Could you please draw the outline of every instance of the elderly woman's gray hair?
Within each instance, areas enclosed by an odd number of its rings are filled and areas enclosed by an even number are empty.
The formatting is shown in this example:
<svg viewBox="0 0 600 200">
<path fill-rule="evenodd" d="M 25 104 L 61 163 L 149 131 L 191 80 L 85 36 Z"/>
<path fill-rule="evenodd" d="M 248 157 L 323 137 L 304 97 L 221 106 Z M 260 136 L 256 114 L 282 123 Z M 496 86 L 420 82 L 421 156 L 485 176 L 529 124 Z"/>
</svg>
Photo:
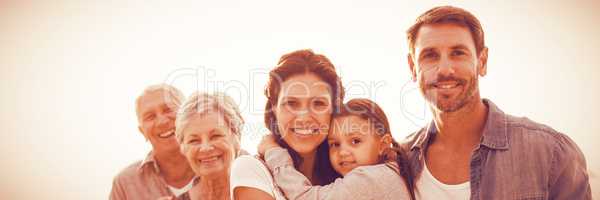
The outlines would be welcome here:
<svg viewBox="0 0 600 200">
<path fill-rule="evenodd" d="M 182 133 L 184 126 L 191 117 L 198 114 L 203 115 L 210 112 L 218 112 L 223 115 L 224 122 L 236 136 L 240 140 L 241 132 L 244 122 L 237 105 L 233 99 L 225 94 L 221 93 L 216 93 L 212 94 L 196 92 L 190 96 L 188 100 L 180 107 L 175 124 L 176 128 L 176 135 L 177 141 L 181 144 L 183 143 L 184 137 Z"/>
</svg>

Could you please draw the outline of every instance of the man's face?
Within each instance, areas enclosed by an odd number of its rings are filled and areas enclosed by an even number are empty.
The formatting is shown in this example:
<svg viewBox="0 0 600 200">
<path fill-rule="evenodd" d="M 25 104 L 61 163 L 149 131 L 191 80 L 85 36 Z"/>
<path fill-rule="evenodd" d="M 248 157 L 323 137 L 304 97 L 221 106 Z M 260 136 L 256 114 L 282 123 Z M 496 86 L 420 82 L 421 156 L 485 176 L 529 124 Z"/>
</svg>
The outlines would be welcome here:
<svg viewBox="0 0 600 200">
<path fill-rule="evenodd" d="M 418 81 L 422 93 L 427 101 L 434 105 L 437 110 L 443 112 L 453 112 L 458 110 L 469 103 L 479 99 L 478 79 L 478 75 L 485 76 L 487 56 L 487 49 L 482 50 L 481 55 L 477 55 L 474 41 L 470 33 L 468 28 L 454 24 L 447 23 L 445 24 L 433 24 L 423 25 L 419 30 L 414 46 L 414 54 L 409 56 L 409 62 L 414 81 Z"/>
<path fill-rule="evenodd" d="M 144 136 L 152 144 L 154 152 L 179 151 L 179 146 L 174 135 L 175 128 L 174 124 L 176 117 L 176 113 L 174 110 L 177 104 L 175 99 L 170 96 L 164 96 L 169 94 L 163 91 L 156 91 L 147 93 L 140 97 L 138 115 L 139 129 Z"/>
</svg>

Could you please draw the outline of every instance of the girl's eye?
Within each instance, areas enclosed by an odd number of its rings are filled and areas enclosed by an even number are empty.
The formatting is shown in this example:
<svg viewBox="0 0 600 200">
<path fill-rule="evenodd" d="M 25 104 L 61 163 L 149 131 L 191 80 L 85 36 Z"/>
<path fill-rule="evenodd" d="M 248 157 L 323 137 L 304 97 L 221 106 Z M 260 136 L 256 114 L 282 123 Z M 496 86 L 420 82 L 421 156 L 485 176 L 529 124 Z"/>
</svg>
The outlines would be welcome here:
<svg viewBox="0 0 600 200">
<path fill-rule="evenodd" d="M 332 148 L 334 148 L 339 147 L 339 143 L 335 142 L 331 142 L 333 143 L 329 143 L 329 147 Z"/>
<path fill-rule="evenodd" d="M 357 144 L 361 143 L 361 140 L 357 138 L 353 138 L 351 141 L 352 144 Z"/>
</svg>

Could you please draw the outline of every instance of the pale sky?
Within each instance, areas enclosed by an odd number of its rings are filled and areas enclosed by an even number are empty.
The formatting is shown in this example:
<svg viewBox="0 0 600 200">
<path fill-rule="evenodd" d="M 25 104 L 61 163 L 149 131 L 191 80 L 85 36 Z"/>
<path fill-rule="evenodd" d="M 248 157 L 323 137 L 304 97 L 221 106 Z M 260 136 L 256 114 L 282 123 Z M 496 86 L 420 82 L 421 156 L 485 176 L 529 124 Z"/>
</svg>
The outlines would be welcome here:
<svg viewBox="0 0 600 200">
<path fill-rule="evenodd" d="M 481 96 L 490 99 L 506 112 L 547 124 L 571 137 L 585 154 L 592 179 L 592 190 L 598 198 L 599 174 L 600 123 L 595 121 L 600 110 L 600 82 L 598 78 L 600 57 L 599 3 L 591 1 L 458 1 L 312 1 L 231 1 L 165 1 L 151 0 L 123 2 L 91 1 L 0 1 L 0 118 L 5 131 L 0 136 L 0 178 L 0 199 L 107 199 L 113 177 L 127 165 L 144 157 L 151 147 L 137 130 L 134 101 L 146 85 L 167 82 L 180 88 L 188 95 L 194 90 L 225 91 L 239 102 L 246 120 L 242 144 L 246 150 L 254 153 L 260 136 L 265 133 L 262 119 L 265 100 L 263 93 L 267 71 L 272 69 L 281 55 L 297 49 L 309 48 L 330 58 L 339 71 L 350 97 L 368 97 L 379 103 L 388 115 L 395 138 L 402 138 L 426 123 L 431 116 L 410 78 L 406 58 L 407 50 L 405 31 L 419 14 L 434 6 L 449 4 L 465 8 L 477 16 L 483 25 L 489 50 L 488 75 L 480 79 Z"/>
</svg>

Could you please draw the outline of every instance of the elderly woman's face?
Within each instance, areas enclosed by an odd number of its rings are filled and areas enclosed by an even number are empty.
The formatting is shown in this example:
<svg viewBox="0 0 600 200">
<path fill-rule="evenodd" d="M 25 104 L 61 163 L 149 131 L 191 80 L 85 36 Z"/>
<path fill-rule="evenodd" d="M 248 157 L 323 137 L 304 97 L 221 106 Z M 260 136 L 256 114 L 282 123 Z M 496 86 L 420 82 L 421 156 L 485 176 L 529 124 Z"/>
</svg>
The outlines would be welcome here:
<svg viewBox="0 0 600 200">
<path fill-rule="evenodd" d="M 327 135 L 332 111 L 332 104 L 330 86 L 314 74 L 311 73 L 292 76 L 282 83 L 278 98 L 277 105 L 273 108 L 280 132 L 284 141 L 297 152 L 301 154 L 308 154 L 316 152 L 317 147 L 324 141 Z"/>
<path fill-rule="evenodd" d="M 229 173 L 230 165 L 235 157 L 236 153 L 239 148 L 239 142 L 236 136 L 228 126 L 221 113 L 210 111 L 208 113 L 202 114 L 196 114 L 189 118 L 185 124 L 182 133 L 183 137 L 183 141 L 181 146 L 182 152 L 186 157 L 190 165 L 195 173 L 200 176 L 204 176 L 224 173 Z"/>
</svg>

